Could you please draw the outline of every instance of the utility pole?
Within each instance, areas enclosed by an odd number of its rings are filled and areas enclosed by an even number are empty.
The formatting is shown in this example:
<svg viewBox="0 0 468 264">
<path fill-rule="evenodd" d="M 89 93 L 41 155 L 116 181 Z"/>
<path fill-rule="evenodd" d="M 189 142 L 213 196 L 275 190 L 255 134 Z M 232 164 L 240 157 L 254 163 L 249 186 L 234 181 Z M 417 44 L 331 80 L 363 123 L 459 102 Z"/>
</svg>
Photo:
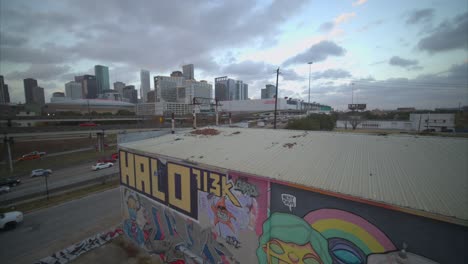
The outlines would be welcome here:
<svg viewBox="0 0 468 264">
<path fill-rule="evenodd" d="M 276 129 L 277 112 L 277 108 L 278 94 L 278 85 L 279 69 L 280 69 L 279 66 L 276 72 L 277 76 L 276 77 L 276 87 L 275 98 L 275 102 L 274 119 L 274 129 Z"/>
<path fill-rule="evenodd" d="M 314 62 L 308 62 L 309 66 L 309 82 L 308 97 L 308 104 L 310 107 L 310 92 L 311 76 L 311 64 Z"/>
<path fill-rule="evenodd" d="M 11 174 L 13 171 L 13 165 L 11 153 L 11 146 L 10 146 L 14 141 L 12 137 L 9 137 L 5 135 L 4 140 L 4 142 L 7 146 L 8 155 L 8 159 L 10 171 Z"/>
</svg>

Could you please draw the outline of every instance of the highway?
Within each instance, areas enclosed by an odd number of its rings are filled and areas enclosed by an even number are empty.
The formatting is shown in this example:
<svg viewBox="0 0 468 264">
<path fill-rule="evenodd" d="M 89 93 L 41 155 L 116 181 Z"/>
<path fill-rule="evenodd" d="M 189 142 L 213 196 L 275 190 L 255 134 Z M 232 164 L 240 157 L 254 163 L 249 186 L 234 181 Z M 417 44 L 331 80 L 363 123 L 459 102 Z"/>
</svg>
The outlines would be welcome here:
<svg viewBox="0 0 468 264">
<path fill-rule="evenodd" d="M 107 231 L 121 222 L 121 208 L 119 187 L 114 189 L 109 190 L 72 201 L 53 207 L 25 214 L 23 223 L 17 226 L 16 230 L 4 231 L 0 231 L 0 260 L 2 264 L 13 263 L 31 263 L 52 254 L 86 238 L 100 232 Z"/>
<path fill-rule="evenodd" d="M 101 177 L 118 173 L 118 162 L 116 162 L 113 167 L 96 171 L 91 170 L 92 163 L 87 163 L 75 166 L 72 166 L 54 171 L 52 173 L 48 178 L 48 185 L 49 189 L 53 189 Z M 31 178 L 27 176 L 21 178 L 22 183 L 15 187 L 11 187 L 11 192 L 0 195 L 0 202 L 1 202 L 36 193 L 43 192 L 45 195 L 46 189 L 44 177 L 37 177 Z"/>
</svg>

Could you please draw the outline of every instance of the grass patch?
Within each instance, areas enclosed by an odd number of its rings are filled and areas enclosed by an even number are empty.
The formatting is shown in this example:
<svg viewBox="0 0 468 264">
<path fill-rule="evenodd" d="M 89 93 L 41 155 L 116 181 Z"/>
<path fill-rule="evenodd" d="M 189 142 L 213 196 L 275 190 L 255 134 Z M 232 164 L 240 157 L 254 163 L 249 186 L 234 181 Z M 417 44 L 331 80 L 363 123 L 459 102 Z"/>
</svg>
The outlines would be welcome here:
<svg viewBox="0 0 468 264">
<path fill-rule="evenodd" d="M 50 197 L 48 201 L 47 198 L 43 198 L 36 200 L 19 204 L 15 206 L 14 210 L 16 210 L 24 212 L 28 212 L 34 210 L 41 209 L 56 205 L 83 197 L 93 193 L 100 192 L 119 186 L 119 179 L 111 181 L 104 183 L 86 187 L 76 190 L 71 191 L 58 195 Z M 4 207 L 0 209 L 0 213 L 11 211 L 13 209 L 10 207 Z"/>
<path fill-rule="evenodd" d="M 54 170 L 78 164 L 89 162 L 95 162 L 101 158 L 110 157 L 112 153 L 116 152 L 116 148 L 112 147 L 107 149 L 103 152 L 98 152 L 94 150 L 85 151 L 49 157 L 45 156 L 45 157 L 37 160 L 33 160 L 17 162 L 13 163 L 14 172 L 10 173 L 9 169 L 8 164 L 2 164 L 0 167 L 0 174 L 4 177 L 27 175 L 29 175 L 33 169 L 50 169 Z"/>
</svg>

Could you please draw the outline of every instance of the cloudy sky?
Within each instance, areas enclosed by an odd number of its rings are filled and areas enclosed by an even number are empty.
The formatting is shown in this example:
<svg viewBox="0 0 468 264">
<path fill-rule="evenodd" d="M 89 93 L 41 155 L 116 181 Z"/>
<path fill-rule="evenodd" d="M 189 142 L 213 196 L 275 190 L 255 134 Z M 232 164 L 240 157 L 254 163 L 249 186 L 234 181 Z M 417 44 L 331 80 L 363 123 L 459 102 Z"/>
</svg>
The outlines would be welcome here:
<svg viewBox="0 0 468 264">
<path fill-rule="evenodd" d="M 280 67 L 281 75 L 279 81 L 280 95 L 308 100 L 309 68 L 307 62 L 311 61 L 311 101 L 329 104 L 337 109 L 343 109 L 351 100 L 351 92 L 354 88 L 354 102 L 367 103 L 369 108 L 391 109 L 397 107 L 414 106 L 420 108 L 449 107 L 468 104 L 468 5 L 466 0 L 386 1 L 368 0 L 329 0 L 325 1 L 283 0 L 241 0 L 229 1 L 217 0 L 195 1 L 122 1 L 106 0 L 42 1 L 0 0 L 0 74 L 4 75 L 14 102 L 24 102 L 23 78 L 37 78 L 40 86 L 46 88 L 46 102 L 54 91 L 64 91 L 64 83 L 83 73 L 93 74 L 93 65 L 100 64 L 109 66 L 111 82 L 120 81 L 139 86 L 139 69 L 149 69 L 152 76 L 165 75 L 187 63 L 195 64 L 195 77 L 213 82 L 214 77 L 227 75 L 232 78 L 241 79 L 249 84 L 249 98 L 259 98 L 261 88 L 270 83 L 274 84 L 276 67 Z"/>
</svg>

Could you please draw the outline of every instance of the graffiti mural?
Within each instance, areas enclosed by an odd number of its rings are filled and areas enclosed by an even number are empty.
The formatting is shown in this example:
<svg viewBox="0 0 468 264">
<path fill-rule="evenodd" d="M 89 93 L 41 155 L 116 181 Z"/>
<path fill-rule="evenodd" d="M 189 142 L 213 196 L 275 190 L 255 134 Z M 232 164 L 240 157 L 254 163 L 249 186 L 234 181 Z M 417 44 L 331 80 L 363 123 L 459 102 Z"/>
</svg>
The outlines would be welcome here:
<svg viewBox="0 0 468 264">
<path fill-rule="evenodd" d="M 152 230 L 149 220 L 149 217 L 145 208 L 141 205 L 140 197 L 137 193 L 129 191 L 128 189 L 125 189 L 124 194 L 124 200 L 126 204 L 127 213 L 127 217 L 123 223 L 123 229 L 126 235 L 132 239 L 137 245 L 141 246 L 145 246 L 149 240 L 149 236 Z"/>
<path fill-rule="evenodd" d="M 365 204 L 289 186 L 282 184 L 270 183 L 271 190 L 270 205 L 271 215 L 263 224 L 263 232 L 260 236 L 256 252 L 258 259 L 258 263 L 337 263 L 341 264 L 356 263 L 459 263 L 459 259 L 466 259 L 467 254 L 458 243 L 464 243 L 468 228 L 460 226 L 433 220 L 373 205 Z"/>
</svg>

